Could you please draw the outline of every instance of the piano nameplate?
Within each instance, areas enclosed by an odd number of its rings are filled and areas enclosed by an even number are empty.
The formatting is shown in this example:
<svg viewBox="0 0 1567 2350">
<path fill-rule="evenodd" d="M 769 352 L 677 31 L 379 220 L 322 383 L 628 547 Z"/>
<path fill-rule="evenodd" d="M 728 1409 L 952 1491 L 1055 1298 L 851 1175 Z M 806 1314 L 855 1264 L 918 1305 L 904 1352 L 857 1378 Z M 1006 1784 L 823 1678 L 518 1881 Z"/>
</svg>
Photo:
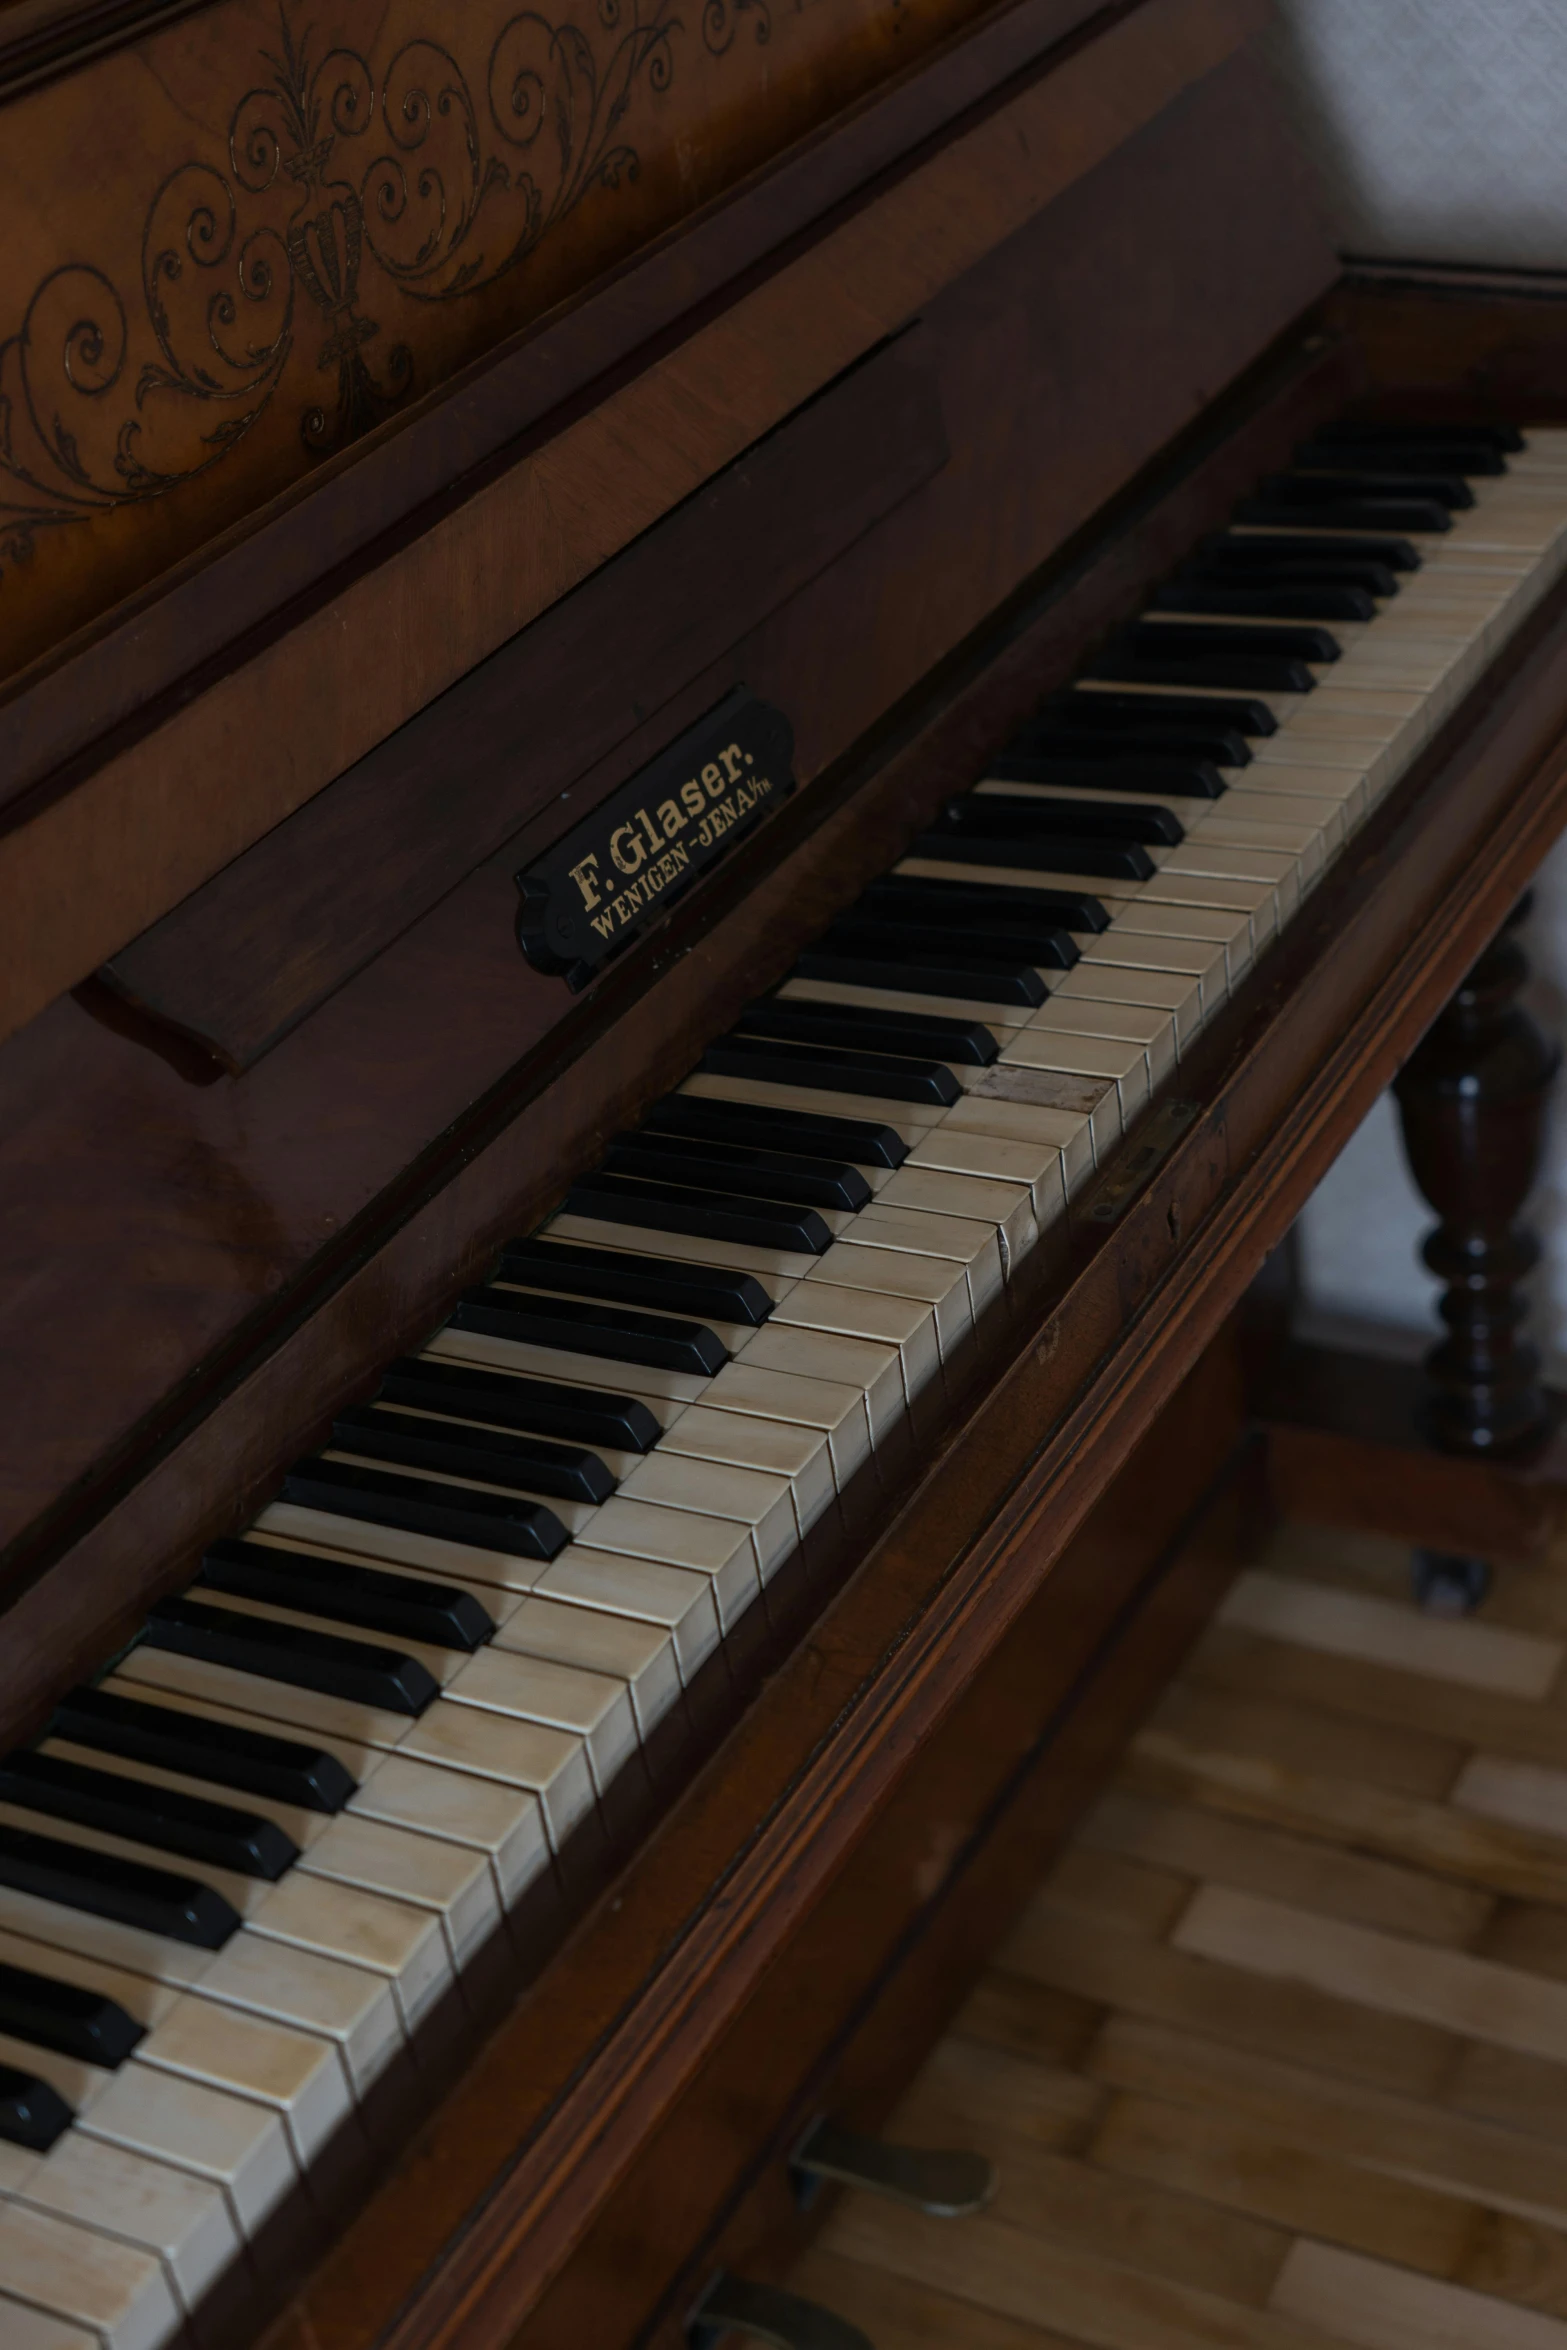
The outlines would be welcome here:
<svg viewBox="0 0 1567 2350">
<path fill-rule="evenodd" d="M 524 954 L 540 970 L 563 974 L 574 989 L 584 986 L 606 960 L 623 949 L 794 789 L 792 729 L 783 714 L 739 686 L 516 878 L 522 897 L 516 931 Z"/>
</svg>

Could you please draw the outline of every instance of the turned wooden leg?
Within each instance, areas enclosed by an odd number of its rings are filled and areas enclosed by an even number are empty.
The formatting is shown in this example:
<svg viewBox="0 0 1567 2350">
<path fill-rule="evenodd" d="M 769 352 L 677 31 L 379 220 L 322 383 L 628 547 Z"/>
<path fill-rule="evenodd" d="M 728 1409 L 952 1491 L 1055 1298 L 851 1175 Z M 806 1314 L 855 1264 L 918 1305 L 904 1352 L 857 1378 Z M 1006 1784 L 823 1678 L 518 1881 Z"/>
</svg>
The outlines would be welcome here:
<svg viewBox="0 0 1567 2350">
<path fill-rule="evenodd" d="M 1529 905 L 1527 896 L 1465 979 L 1394 1082 L 1405 1146 L 1416 1184 L 1441 1220 L 1423 1246 L 1424 1261 L 1447 1285 L 1439 1310 L 1449 1332 L 1428 1355 L 1427 1425 L 1434 1442 L 1449 1452 L 1495 1455 L 1524 1447 L 1549 1425 L 1536 1350 L 1519 1336 L 1527 1307 L 1518 1287 L 1539 1256 L 1538 1242 L 1514 1221 L 1539 1171 L 1547 1092 L 1561 1053 L 1517 999 L 1529 969 L 1515 932 Z"/>
</svg>

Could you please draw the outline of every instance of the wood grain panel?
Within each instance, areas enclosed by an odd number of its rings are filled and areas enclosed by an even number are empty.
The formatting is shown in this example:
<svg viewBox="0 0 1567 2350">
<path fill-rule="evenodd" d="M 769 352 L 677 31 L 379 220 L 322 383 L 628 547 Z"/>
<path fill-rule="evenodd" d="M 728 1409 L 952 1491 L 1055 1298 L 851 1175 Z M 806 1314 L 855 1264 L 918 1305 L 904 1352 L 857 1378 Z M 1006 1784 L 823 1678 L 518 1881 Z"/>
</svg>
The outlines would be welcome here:
<svg viewBox="0 0 1567 2350">
<path fill-rule="evenodd" d="M 8 1033 L 157 919 L 888 333 L 894 330 L 1229 55 L 1252 19 L 1251 0 L 1172 0 L 1161 11 L 1136 13 L 959 136 L 536 447 L 434 524 L 291 622 L 251 660 L 175 706 L 0 839 L 0 887 L 17 918 L 0 986 L 0 1034 Z M 1276 292 L 1281 323 L 1327 283 L 1332 267 L 1313 230 Z M 345 663 L 344 646 L 375 648 L 375 658 Z"/>
</svg>

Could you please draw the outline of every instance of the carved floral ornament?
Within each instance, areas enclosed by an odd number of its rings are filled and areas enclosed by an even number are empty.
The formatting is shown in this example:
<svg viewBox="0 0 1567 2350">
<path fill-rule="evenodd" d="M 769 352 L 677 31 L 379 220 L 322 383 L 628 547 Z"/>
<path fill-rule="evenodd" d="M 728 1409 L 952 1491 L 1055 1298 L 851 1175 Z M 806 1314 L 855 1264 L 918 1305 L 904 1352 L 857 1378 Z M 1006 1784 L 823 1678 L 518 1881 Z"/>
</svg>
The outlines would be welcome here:
<svg viewBox="0 0 1567 2350">
<path fill-rule="evenodd" d="M 314 55 L 311 34 L 280 13 L 278 39 L 229 121 L 226 172 L 199 160 L 176 167 L 153 195 L 142 229 L 140 286 L 123 288 L 92 263 L 66 262 L 38 284 L 19 329 L 0 345 L 0 588 L 31 555 L 38 531 L 161 495 L 219 465 L 268 407 L 296 345 L 327 381 L 301 418 L 301 438 L 312 456 L 335 450 L 389 414 L 414 386 L 414 358 L 406 343 L 386 345 L 373 311 L 377 281 L 423 303 L 450 303 L 520 267 L 593 187 L 616 188 L 638 175 L 638 151 L 618 134 L 638 89 L 668 90 L 684 25 L 671 0 L 594 0 L 594 34 L 523 9 L 495 33 L 477 95 L 447 47 L 421 36 L 404 42 L 381 74 L 349 47 Z M 770 39 L 769 0 L 699 0 L 702 41 L 714 57 L 725 55 L 746 16 L 757 43 Z"/>
</svg>

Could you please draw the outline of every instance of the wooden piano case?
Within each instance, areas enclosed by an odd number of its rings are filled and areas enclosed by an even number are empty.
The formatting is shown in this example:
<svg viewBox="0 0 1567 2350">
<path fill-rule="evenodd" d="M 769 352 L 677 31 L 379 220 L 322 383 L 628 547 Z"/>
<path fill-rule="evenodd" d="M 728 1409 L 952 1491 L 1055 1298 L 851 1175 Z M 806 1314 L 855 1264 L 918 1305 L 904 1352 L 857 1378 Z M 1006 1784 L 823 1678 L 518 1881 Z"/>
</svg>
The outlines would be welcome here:
<svg viewBox="0 0 1567 2350">
<path fill-rule="evenodd" d="M 420 1338 L 508 1232 L 524 1228 L 916 829 L 940 799 L 1304 430 L 1357 399 L 1421 413 L 1558 414 L 1566 310 L 1498 284 L 1342 283 L 1247 39 L 1258 15 L 1240 0 L 1152 0 L 1100 9 L 1017 0 L 829 90 L 808 132 L 786 113 L 687 214 L 650 213 L 644 249 L 590 254 L 581 284 L 364 441 L 222 516 L 225 535 L 160 572 L 116 508 L 117 602 L 33 655 L 5 697 L 3 1188 L 16 1279 L 5 1350 L 5 1722 L 24 1736 L 394 1352 Z M 836 1543 L 809 1554 L 624 1835 L 535 1922 L 536 1971 L 377 2189 L 291 2289 L 274 2350 L 465 2350 L 682 2341 L 685 2313 L 716 2266 L 779 2272 L 805 2237 L 786 2156 L 815 2113 L 878 2121 L 1218 1594 L 1268 1505 L 1240 1301 L 1323 1170 L 1507 913 L 1567 813 L 1567 592 L 1558 590 L 1359 836 L 1181 1070 L 1178 1085 L 1018 1281 L 903 1459 L 861 1481 Z M 700 888 L 581 996 L 522 963 L 511 935 L 514 871 L 740 679 L 789 712 L 802 789 Z"/>
</svg>

